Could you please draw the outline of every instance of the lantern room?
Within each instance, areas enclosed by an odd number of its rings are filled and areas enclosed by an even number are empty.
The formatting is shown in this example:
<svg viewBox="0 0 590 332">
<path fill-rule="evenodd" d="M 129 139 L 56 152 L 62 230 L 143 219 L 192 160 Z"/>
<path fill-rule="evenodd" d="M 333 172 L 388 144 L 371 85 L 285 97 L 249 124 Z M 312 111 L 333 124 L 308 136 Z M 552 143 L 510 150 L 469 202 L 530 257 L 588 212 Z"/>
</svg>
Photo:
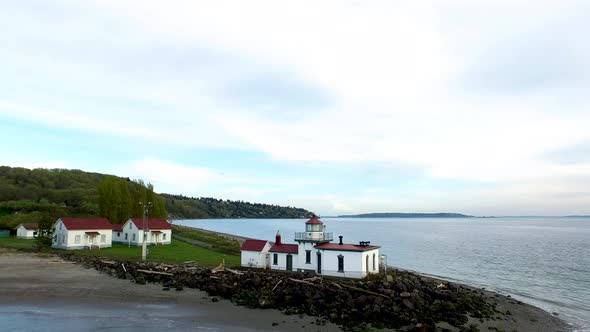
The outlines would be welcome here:
<svg viewBox="0 0 590 332">
<path fill-rule="evenodd" d="M 321 220 L 317 216 L 313 215 L 305 224 L 305 232 L 296 232 L 295 237 L 295 241 L 326 242 L 332 241 L 333 237 L 332 233 L 325 233 L 325 226 Z"/>
</svg>

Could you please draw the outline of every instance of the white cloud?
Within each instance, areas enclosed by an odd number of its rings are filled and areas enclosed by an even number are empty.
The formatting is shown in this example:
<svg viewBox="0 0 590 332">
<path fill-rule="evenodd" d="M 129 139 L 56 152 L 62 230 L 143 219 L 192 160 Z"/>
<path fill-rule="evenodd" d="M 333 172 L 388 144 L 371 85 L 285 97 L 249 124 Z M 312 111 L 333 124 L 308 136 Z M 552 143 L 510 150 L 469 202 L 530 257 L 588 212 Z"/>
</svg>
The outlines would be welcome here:
<svg viewBox="0 0 590 332">
<path fill-rule="evenodd" d="M 221 173 L 205 168 L 188 166 L 157 159 L 153 158 L 147 158 L 142 160 L 138 160 L 122 167 L 118 173 L 122 176 L 127 176 L 133 179 L 140 179 L 154 184 L 156 192 L 165 192 L 189 194 L 196 192 L 201 192 L 211 183 L 226 181 Z"/>
<path fill-rule="evenodd" d="M 514 197 L 529 188 L 545 193 L 560 192 L 543 184 L 546 179 L 590 176 L 588 163 L 561 164 L 543 157 L 547 152 L 589 141 L 590 101 L 582 93 L 590 83 L 589 49 L 583 39 L 589 24 L 567 25 L 571 13 L 585 6 L 581 1 L 467 0 L 396 2 L 385 1 L 359 2 L 342 1 L 281 3 L 270 1 L 236 1 L 200 2 L 182 1 L 96 0 L 96 12 L 124 23 L 112 49 L 142 47 L 163 39 L 182 50 L 205 47 L 246 61 L 241 65 L 228 61 L 211 69 L 182 74 L 182 66 L 155 78 L 117 70 L 126 63 L 109 63 L 109 58 L 89 56 L 76 64 L 71 58 L 55 59 L 36 55 L 19 64 L 25 69 L 27 62 L 43 64 L 34 69 L 56 78 L 62 73 L 64 84 L 77 87 L 80 83 L 87 97 L 139 100 L 142 106 L 132 109 L 120 107 L 78 109 L 52 100 L 51 106 L 0 99 L 0 113 L 53 125 L 142 138 L 158 142 L 258 150 L 280 162 L 319 162 L 337 166 L 346 163 L 374 165 L 401 165 L 419 170 L 428 178 L 500 183 L 505 189 L 480 194 L 498 201 L 503 197 Z M 261 70 L 266 73 L 289 73 L 328 97 L 327 106 L 303 106 L 282 117 L 283 108 L 292 108 L 288 100 L 259 107 L 235 100 L 229 108 L 222 98 L 225 85 Z M 165 186 L 179 185 L 185 191 L 224 181 L 212 170 L 179 165 L 158 160 L 148 160 L 132 164 L 131 171 Z M 520 84 L 532 83 L 538 70 L 554 70 L 558 75 L 565 58 L 578 75 L 574 81 L 544 85 L 542 89 L 528 89 L 526 95 L 513 89 L 485 89 L 514 81 Z M 359 209 L 371 203 L 344 199 L 336 195 L 310 203 L 331 210 Z M 536 47 L 559 45 L 554 59 L 536 50 L 518 58 L 513 49 L 532 47 L 525 43 L 534 38 L 541 40 Z M 248 185 L 256 180 L 241 178 L 227 194 L 262 195 Z M 378 203 L 388 207 L 437 208 L 412 201 L 384 199 Z M 510 76 L 499 58 L 518 68 L 530 66 Z M 476 93 L 466 73 L 474 73 L 482 84 Z M 541 69 L 526 60 L 546 56 Z M 51 32 L 63 31 L 65 41 L 71 26 L 65 23 Z M 490 69 L 502 71 L 493 77 L 484 74 Z M 74 40 L 84 39 L 76 29 L 71 35 Z M 173 60 L 164 67 L 175 69 Z M 92 37 L 108 40 L 109 35 Z M 94 80 L 98 85 L 83 85 Z"/>
</svg>

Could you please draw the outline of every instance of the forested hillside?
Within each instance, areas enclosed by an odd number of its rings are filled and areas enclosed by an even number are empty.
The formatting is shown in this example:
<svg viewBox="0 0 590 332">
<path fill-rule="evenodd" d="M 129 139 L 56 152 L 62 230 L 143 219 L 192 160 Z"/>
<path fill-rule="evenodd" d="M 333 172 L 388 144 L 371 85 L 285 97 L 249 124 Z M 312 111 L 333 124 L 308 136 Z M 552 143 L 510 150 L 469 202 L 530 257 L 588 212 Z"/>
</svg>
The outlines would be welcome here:
<svg viewBox="0 0 590 332">
<path fill-rule="evenodd" d="M 52 169 L 37 169 L 15 168 L 0 166 L 0 228 L 13 228 L 23 222 L 38 222 L 45 217 L 53 219 L 63 216 L 101 216 L 106 217 L 114 223 L 122 223 L 127 217 L 143 215 L 141 208 L 136 202 L 141 202 L 151 201 L 153 205 L 150 211 L 150 216 L 165 217 L 167 213 L 164 207 L 163 199 L 153 192 L 153 187 L 142 182 L 103 174 L 86 172 L 78 170 Z"/>
<path fill-rule="evenodd" d="M 185 219 L 186 218 L 300 218 L 311 215 L 309 211 L 299 208 L 206 198 L 191 198 L 178 195 L 156 194 L 152 185 L 141 181 L 78 170 L 54 169 L 31 169 L 0 166 L 0 228 L 13 228 L 22 223 L 38 222 L 47 217 L 54 220 L 62 216 L 99 216 L 106 217 L 113 223 L 123 223 L 128 217 L 142 217 L 142 208 L 138 202 L 152 202 L 149 216 Z"/>
<path fill-rule="evenodd" d="M 179 219 L 223 218 L 303 218 L 311 216 L 311 212 L 301 208 L 289 207 L 274 205 L 217 199 L 213 198 L 195 198 L 179 195 L 161 194 L 165 200 L 165 206 L 170 216 Z"/>
</svg>

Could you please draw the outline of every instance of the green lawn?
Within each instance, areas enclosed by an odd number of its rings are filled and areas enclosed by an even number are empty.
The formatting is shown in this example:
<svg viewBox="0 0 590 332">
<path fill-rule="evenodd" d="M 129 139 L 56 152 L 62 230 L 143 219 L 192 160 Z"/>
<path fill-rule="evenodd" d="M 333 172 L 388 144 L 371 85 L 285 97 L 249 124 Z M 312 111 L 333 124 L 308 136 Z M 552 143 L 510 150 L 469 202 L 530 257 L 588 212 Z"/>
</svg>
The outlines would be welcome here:
<svg viewBox="0 0 590 332">
<path fill-rule="evenodd" d="M 206 243 L 212 245 L 212 249 L 219 252 L 231 255 L 240 255 L 240 242 L 211 232 L 207 232 L 197 229 L 184 226 L 173 225 L 173 234 L 179 236 Z"/>
<path fill-rule="evenodd" d="M 1 246 L 18 249 L 32 249 L 35 244 L 35 240 L 33 239 L 24 239 L 13 237 L 8 237 L 6 238 L 0 238 L 0 246 Z"/>
<path fill-rule="evenodd" d="M 175 263 L 189 261 L 193 261 L 199 264 L 207 266 L 218 266 L 224 258 L 227 266 L 238 266 L 240 263 L 240 257 L 236 255 L 229 255 L 203 248 L 184 242 L 177 240 L 172 240 L 171 245 L 155 246 L 148 246 L 148 261 Z M 79 255 L 108 257 L 113 259 L 130 260 L 141 260 L 141 246 L 130 246 L 119 244 L 113 244 L 113 248 L 108 248 L 92 250 L 72 250 L 67 252 Z M 0 238 L 0 246 L 2 246 L 19 249 L 29 249 L 33 247 L 35 241 L 12 238 Z"/>
</svg>

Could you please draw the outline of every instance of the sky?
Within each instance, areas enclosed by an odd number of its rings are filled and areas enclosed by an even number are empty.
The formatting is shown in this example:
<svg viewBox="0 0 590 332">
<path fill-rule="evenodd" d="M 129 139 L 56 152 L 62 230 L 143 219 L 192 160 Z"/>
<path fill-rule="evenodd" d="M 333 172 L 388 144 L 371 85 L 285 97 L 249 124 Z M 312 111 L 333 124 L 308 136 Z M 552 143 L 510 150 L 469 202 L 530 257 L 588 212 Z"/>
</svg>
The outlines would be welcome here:
<svg viewBox="0 0 590 332">
<path fill-rule="evenodd" d="M 553 215 L 590 214 L 590 26 L 589 1 L 496 0 L 384 1 L 275 1 L 31 0 L 1 2 L 0 9 L 0 165 L 34 168 L 67 168 L 106 173 L 150 181 L 159 192 L 297 206 L 325 215 L 377 212 L 457 212 L 478 215 Z"/>
</svg>

